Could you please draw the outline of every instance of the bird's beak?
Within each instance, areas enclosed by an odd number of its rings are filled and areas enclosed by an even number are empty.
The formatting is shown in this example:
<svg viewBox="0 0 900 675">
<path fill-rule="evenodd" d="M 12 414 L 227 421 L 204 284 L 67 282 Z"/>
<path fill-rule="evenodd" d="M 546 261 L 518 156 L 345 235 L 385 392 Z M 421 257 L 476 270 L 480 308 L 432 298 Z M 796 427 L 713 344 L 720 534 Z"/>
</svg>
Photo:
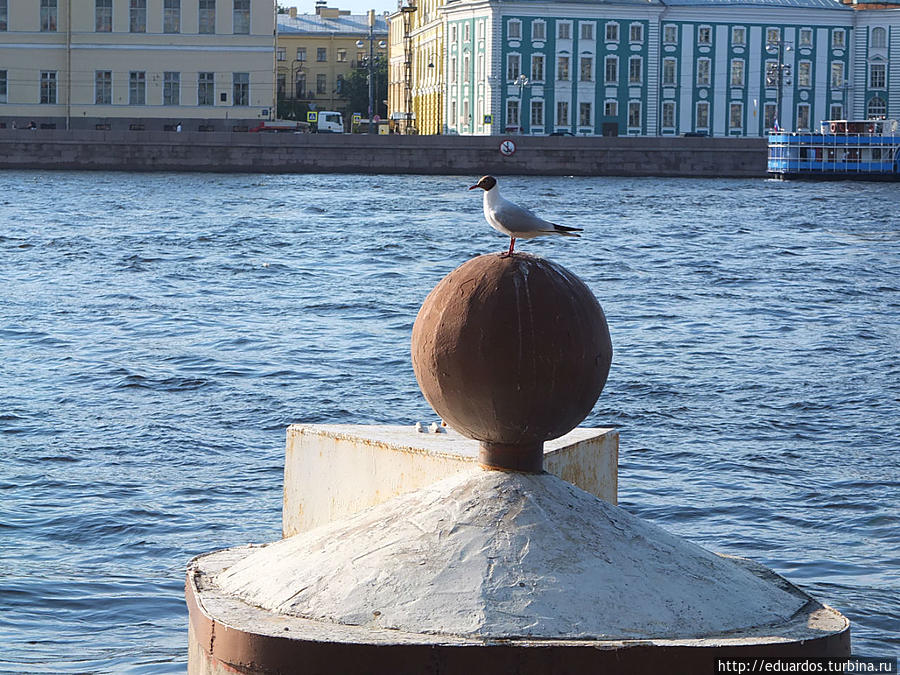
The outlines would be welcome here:
<svg viewBox="0 0 900 675">
<path fill-rule="evenodd" d="M 477 188 L 480 187 L 477 183 L 476 185 L 469 186 L 468 190 L 472 190 Z"/>
</svg>

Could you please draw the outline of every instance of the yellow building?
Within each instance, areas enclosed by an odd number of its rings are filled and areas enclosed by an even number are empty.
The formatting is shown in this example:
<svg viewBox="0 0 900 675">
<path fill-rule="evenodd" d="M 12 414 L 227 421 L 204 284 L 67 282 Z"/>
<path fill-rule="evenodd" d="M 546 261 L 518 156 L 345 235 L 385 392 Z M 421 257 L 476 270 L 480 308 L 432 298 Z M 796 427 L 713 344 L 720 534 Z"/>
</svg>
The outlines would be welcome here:
<svg viewBox="0 0 900 675">
<path fill-rule="evenodd" d="M 443 112 L 444 43 L 443 22 L 439 14 L 439 8 L 445 4 L 445 0 L 403 0 L 398 11 L 389 17 L 390 31 L 389 73 L 390 79 L 388 103 L 390 118 L 395 120 L 401 129 L 408 128 L 422 134 L 439 134 L 445 131 Z"/>
<path fill-rule="evenodd" d="M 26 125 L 33 121 L 47 128 L 122 128 L 160 130 L 182 123 L 185 129 L 221 130 L 246 127 L 271 115 L 274 101 L 274 0 L 0 0 L 0 125 Z"/>
<path fill-rule="evenodd" d="M 352 14 L 348 11 L 327 7 L 323 0 L 318 0 L 315 14 L 298 14 L 293 7 L 288 14 L 279 14 L 277 18 L 278 31 L 276 53 L 278 100 L 282 111 L 302 108 L 342 111 L 347 104 L 343 83 L 355 70 L 368 67 L 369 37 L 373 41 L 373 56 L 377 58 L 384 53 L 386 47 L 379 46 L 387 40 L 387 23 L 384 16 L 374 15 L 371 36 L 368 14 Z M 376 113 L 383 110 L 376 100 Z M 367 110 L 352 111 L 367 116 Z"/>
</svg>

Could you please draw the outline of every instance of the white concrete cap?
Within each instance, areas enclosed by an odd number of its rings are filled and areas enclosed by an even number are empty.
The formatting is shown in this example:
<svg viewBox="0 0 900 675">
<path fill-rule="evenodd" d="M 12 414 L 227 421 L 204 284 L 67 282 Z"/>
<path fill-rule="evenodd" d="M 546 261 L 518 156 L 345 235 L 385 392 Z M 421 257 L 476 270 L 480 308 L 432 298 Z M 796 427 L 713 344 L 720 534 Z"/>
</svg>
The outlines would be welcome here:
<svg viewBox="0 0 900 675">
<path fill-rule="evenodd" d="M 257 607 L 281 614 L 346 625 L 461 637 L 619 639 L 650 638 L 698 638 L 785 622 L 809 600 L 791 593 L 730 560 L 673 535 L 552 475 L 475 470 L 442 480 L 416 492 L 405 494 L 346 518 L 262 547 L 215 576 L 214 583 L 224 592 Z"/>
</svg>

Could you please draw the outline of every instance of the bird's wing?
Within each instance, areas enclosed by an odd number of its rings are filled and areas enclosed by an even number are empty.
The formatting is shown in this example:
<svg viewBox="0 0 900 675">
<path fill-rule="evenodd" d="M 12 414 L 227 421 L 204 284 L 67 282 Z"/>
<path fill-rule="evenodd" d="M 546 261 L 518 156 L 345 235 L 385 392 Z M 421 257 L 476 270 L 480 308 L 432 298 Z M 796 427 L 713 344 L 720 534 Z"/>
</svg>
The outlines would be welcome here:
<svg viewBox="0 0 900 675">
<path fill-rule="evenodd" d="M 491 216 L 508 230 L 516 232 L 528 232 L 551 231 L 555 230 L 553 224 L 540 218 L 529 210 L 504 199 L 500 199 L 491 207 Z"/>
</svg>

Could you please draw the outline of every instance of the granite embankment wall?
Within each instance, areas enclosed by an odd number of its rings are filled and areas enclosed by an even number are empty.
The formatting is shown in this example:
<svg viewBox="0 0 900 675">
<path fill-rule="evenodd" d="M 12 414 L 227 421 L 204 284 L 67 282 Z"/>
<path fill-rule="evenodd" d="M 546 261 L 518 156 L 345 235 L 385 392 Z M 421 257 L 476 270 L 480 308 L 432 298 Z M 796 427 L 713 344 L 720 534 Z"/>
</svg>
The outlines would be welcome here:
<svg viewBox="0 0 900 675">
<path fill-rule="evenodd" d="M 766 143 L 764 139 L 687 137 L 508 137 L 333 135 L 235 133 L 30 130 L 0 130 L 0 169 L 33 169 L 325 173 L 397 173 L 479 175 L 489 173 L 509 175 L 663 176 L 716 177 L 757 177 L 766 176 Z M 518 147 L 512 156 L 504 156 L 498 149 L 503 138 L 511 138 Z"/>
</svg>

